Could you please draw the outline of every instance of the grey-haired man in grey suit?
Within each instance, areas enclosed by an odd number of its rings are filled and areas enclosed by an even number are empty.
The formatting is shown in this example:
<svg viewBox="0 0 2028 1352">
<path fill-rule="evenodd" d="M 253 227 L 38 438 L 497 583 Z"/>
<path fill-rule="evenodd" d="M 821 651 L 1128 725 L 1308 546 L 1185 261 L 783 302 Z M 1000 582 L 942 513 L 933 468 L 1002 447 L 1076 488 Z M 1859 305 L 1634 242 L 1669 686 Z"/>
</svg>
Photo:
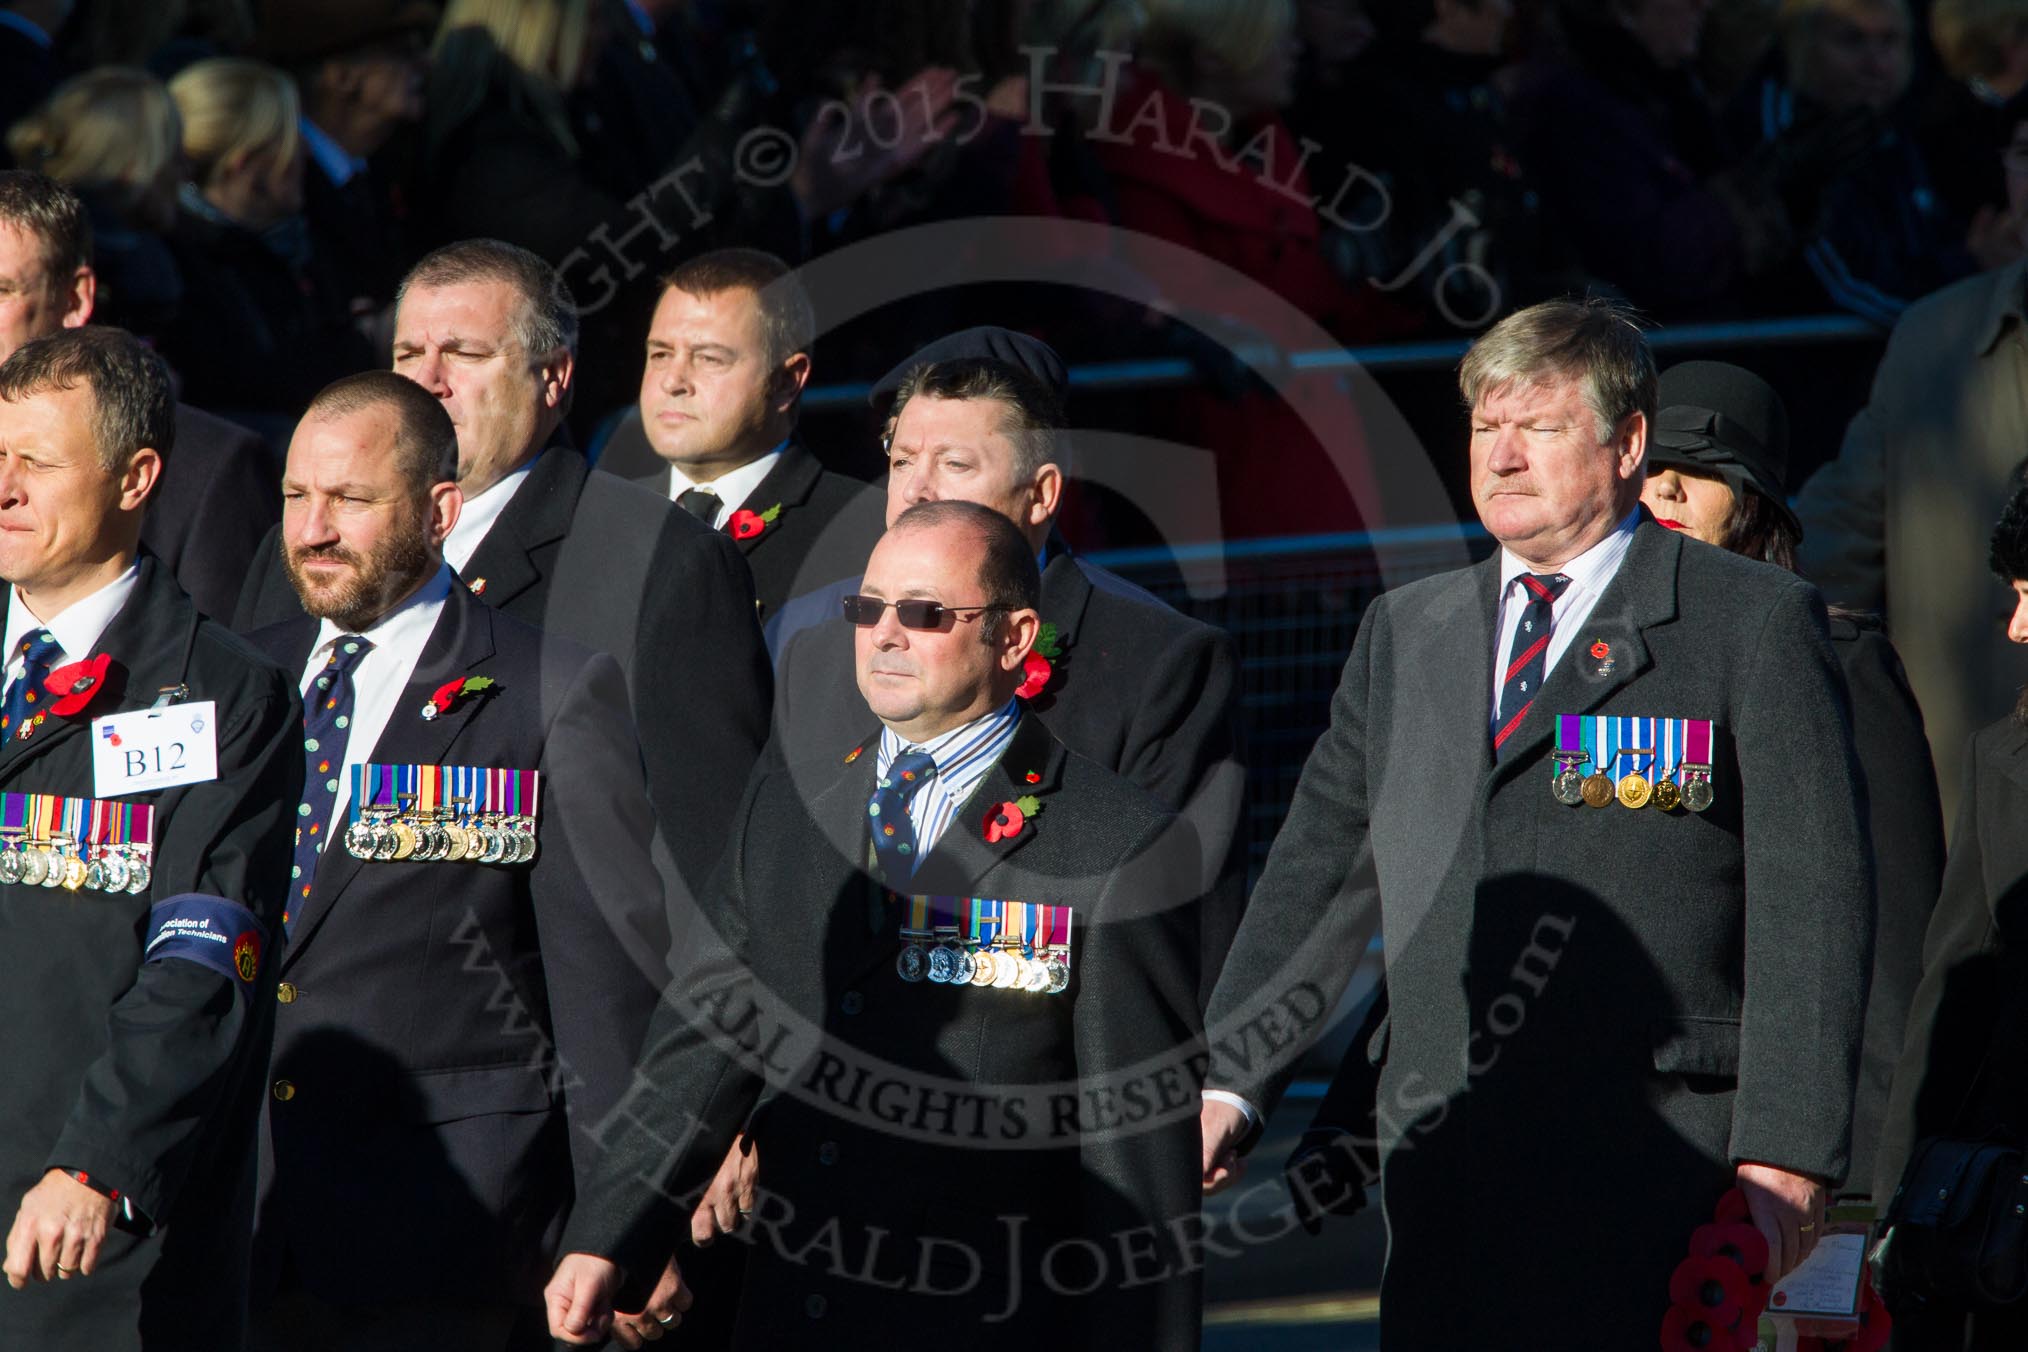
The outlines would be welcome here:
<svg viewBox="0 0 2028 1352">
<path fill-rule="evenodd" d="M 1211 1003 L 1203 1140 L 1206 1189 L 1228 1180 L 1377 926 L 1385 937 L 1390 1016 L 1370 1045 L 1389 1251 L 1382 1292 L 1382 1345 L 1391 1351 L 1549 1345 L 1619 1351 L 1652 1341 L 1670 1304 L 1670 1275 L 1728 1187 L 1740 1188 L 1778 1276 L 1802 1260 L 1822 1229 L 1825 1191 L 1844 1174 L 1872 935 L 1872 876 L 1845 693 L 1816 591 L 1790 574 L 1666 531 L 1637 505 L 1657 393 L 1653 358 L 1631 317 L 1606 302 L 1556 301 L 1518 312 L 1484 335 L 1463 363 L 1474 501 L 1500 551 L 1479 565 L 1393 590 L 1372 606 Z"/>
</svg>

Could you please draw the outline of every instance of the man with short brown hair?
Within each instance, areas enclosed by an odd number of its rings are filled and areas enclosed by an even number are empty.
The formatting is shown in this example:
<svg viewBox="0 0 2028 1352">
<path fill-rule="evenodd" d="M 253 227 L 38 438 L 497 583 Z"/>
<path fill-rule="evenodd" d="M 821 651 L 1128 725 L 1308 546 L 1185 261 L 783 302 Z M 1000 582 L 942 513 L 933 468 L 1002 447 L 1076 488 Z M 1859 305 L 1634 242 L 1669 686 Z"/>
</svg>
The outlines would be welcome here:
<svg viewBox="0 0 2028 1352">
<path fill-rule="evenodd" d="M 0 1347 L 215 1352 L 241 1346 L 261 1051 L 270 1025 L 288 860 L 289 801 L 303 773 L 299 703 L 283 674 L 198 612 L 140 541 L 164 463 L 180 454 L 166 369 L 138 340 L 118 330 L 78 326 L 26 342 L 0 368 L 0 576 L 8 584 L 0 617 L 0 806 L 0 1023 L 9 1029 L 9 1071 L 0 1089 L 0 1179 L 10 1291 L 0 1289 Z"/>
<path fill-rule="evenodd" d="M 814 320 L 808 299 L 794 274 L 783 261 L 755 249 L 732 248 L 703 253 L 667 275 L 649 329 L 638 407 L 639 434 L 666 465 L 636 478 L 737 542 L 754 576 L 762 620 L 775 616 L 785 601 L 857 572 L 880 529 L 876 495 L 865 484 L 828 470 L 794 437 L 801 395 L 810 377 Z M 606 451 L 628 464 L 630 429 L 623 427 Z"/>
</svg>

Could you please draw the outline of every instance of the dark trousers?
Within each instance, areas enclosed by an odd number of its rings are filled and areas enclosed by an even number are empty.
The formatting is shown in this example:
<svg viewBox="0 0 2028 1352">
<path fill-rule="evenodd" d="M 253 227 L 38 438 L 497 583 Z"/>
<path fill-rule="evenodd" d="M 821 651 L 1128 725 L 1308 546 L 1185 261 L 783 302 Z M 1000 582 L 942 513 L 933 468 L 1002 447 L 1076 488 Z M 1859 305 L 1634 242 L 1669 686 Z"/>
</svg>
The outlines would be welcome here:
<svg viewBox="0 0 2028 1352">
<path fill-rule="evenodd" d="M 270 1304 L 252 1314 L 248 1352 L 452 1352 L 515 1352 L 522 1348 L 548 1348 L 540 1311 L 520 1306 L 434 1301 L 401 1301 L 369 1305 L 340 1305 L 329 1303 L 293 1283 L 278 1293 Z"/>
</svg>

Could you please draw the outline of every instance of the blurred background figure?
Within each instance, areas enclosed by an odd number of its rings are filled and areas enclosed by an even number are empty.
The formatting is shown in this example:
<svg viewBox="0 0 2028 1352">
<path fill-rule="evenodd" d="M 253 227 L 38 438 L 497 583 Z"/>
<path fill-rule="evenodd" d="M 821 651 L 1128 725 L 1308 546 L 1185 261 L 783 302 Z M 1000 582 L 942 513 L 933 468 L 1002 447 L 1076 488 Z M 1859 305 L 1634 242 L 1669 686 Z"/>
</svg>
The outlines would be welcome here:
<svg viewBox="0 0 2028 1352">
<path fill-rule="evenodd" d="M 1661 317 L 1676 318 L 1732 312 L 1745 303 L 1749 285 L 1783 264 L 1797 248 L 1797 231 L 1816 219 L 1824 188 L 1860 155 L 1873 138 L 1869 114 L 1860 109 L 1792 130 L 1745 159 L 1732 155 L 1695 69 L 1709 0 L 1561 0 L 1556 35 L 1532 59 L 1517 100 L 1522 153 L 1588 269 Z"/>
<path fill-rule="evenodd" d="M 77 0 L 74 16 L 58 46 L 72 68 L 83 69 L 107 64 L 143 66 L 165 80 L 196 61 L 246 51 L 256 31 L 250 0 Z"/>
<path fill-rule="evenodd" d="M 12 0 L 0 6 L 0 126 L 9 126 L 49 97 L 64 74 L 63 64 L 55 51 L 55 39 L 70 17 L 74 0 Z"/>
<path fill-rule="evenodd" d="M 1782 138 L 1856 114 L 1869 115 L 1870 139 L 1843 170 L 1823 186 L 1815 219 L 1795 221 L 1800 250 L 1758 288 L 1757 305 L 1775 314 L 1833 306 L 1890 326 L 1911 300 L 1979 268 L 1999 265 L 2020 254 L 2016 230 L 1996 225 L 2000 214 L 1989 210 L 1976 222 L 1955 218 L 1937 194 L 1920 144 L 1902 127 L 1899 106 L 1911 78 L 1913 46 L 1908 9 L 1902 0 L 1785 0 L 1780 9 L 1780 50 L 1786 75 L 1771 74 L 1747 87 L 1736 108 L 1743 142 L 1778 147 Z"/>
<path fill-rule="evenodd" d="M 9 153 L 16 166 L 40 172 L 72 189 L 83 202 L 90 221 L 97 281 L 95 314 L 100 321 L 146 336 L 160 335 L 176 317 L 183 296 L 182 274 L 164 236 L 175 226 L 181 170 L 181 122 L 167 89 L 153 76 L 134 68 L 104 67 L 68 80 L 40 110 L 14 124 L 6 136 Z"/>
<path fill-rule="evenodd" d="M 332 378 L 370 366 L 371 354 L 345 314 L 319 310 L 311 277 L 312 244 L 302 216 L 305 145 L 296 85 L 278 69 L 243 58 L 212 58 L 190 65 L 168 84 L 183 126 L 183 150 L 190 176 L 181 189 L 179 215 L 170 241 L 185 283 L 177 320 L 161 335 L 162 347 L 183 376 L 185 398 L 223 413 L 273 421 L 276 442 L 283 439 L 295 413 Z"/>
<path fill-rule="evenodd" d="M 303 171 L 303 213 L 310 237 L 312 273 L 324 304 L 364 316 L 387 307 L 410 257 L 405 241 L 406 203 L 396 196 L 394 172 L 379 158 L 398 134 L 422 121 L 427 43 L 439 20 L 438 5 L 425 0 L 265 0 L 259 46 L 262 57 L 292 74 L 301 102 L 301 128 L 308 159 Z"/>
<path fill-rule="evenodd" d="M 1938 193 L 1952 214 L 2014 242 L 2022 217 L 2009 207 L 2008 173 L 2001 157 L 2028 113 L 2028 0 L 1933 0 L 1928 8 L 1930 37 L 1946 79 L 1938 83 L 1919 112 L 1916 132 L 1931 168 Z"/>
</svg>

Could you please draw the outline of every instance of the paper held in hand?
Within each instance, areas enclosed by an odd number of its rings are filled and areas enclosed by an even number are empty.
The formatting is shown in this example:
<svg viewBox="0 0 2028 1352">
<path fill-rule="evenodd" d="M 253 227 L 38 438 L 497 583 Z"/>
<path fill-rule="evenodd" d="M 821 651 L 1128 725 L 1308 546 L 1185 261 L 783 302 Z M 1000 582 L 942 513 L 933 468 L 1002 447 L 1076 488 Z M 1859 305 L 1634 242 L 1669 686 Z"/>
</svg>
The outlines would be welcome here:
<svg viewBox="0 0 2028 1352">
<path fill-rule="evenodd" d="M 1806 1260 L 1776 1285 L 1768 1300 L 1767 1313 L 1800 1317 L 1857 1319 L 1866 1242 L 1864 1233 L 1834 1232 L 1823 1235 Z"/>
</svg>

